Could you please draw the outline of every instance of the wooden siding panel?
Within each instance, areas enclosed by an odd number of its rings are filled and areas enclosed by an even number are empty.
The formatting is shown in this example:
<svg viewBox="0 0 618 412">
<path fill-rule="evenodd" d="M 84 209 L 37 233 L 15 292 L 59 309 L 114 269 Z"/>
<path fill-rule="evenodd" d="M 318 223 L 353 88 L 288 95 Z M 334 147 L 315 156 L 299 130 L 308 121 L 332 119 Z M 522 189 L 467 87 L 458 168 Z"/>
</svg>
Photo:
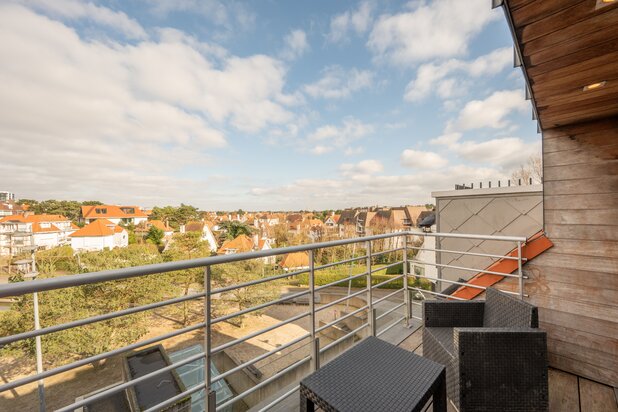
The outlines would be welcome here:
<svg viewBox="0 0 618 412">
<path fill-rule="evenodd" d="M 618 386 L 618 118 L 576 124 L 544 131 L 544 207 L 546 235 L 554 242 L 554 247 L 525 266 L 525 273 L 530 277 L 525 283 L 529 301 L 539 307 L 540 324 L 548 333 L 548 345 L 550 365 L 609 385 Z"/>
</svg>

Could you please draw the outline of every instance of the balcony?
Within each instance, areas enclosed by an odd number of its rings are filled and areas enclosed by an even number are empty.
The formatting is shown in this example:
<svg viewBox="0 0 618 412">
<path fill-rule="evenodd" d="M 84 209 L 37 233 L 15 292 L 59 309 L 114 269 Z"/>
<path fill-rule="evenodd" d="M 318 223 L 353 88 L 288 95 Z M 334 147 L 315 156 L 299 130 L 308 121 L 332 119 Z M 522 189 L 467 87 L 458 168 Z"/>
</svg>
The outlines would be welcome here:
<svg viewBox="0 0 618 412">
<path fill-rule="evenodd" d="M 483 292 L 487 286 L 441 277 L 441 269 L 459 271 L 465 278 L 486 274 L 504 279 L 493 286 L 520 299 L 526 298 L 526 280 L 522 267 L 525 261 L 522 251 L 527 239 L 518 237 L 406 232 L 395 233 L 238 254 L 211 257 L 9 284 L 0 291 L 0 298 L 34 296 L 35 329 L 0 338 L 0 346 L 4 347 L 25 340 L 35 340 L 37 371 L 6 378 L 0 387 L 0 410 L 54 410 L 62 412 L 81 410 L 137 410 L 131 402 L 133 392 L 141 391 L 140 410 L 155 411 L 192 403 L 192 410 L 240 411 L 245 410 L 295 410 L 298 406 L 298 382 L 318 366 L 326 364 L 365 337 L 373 335 L 421 355 L 422 301 L 439 299 L 466 300 L 452 292 L 464 290 Z M 184 295 L 53 325 L 39 325 L 37 308 L 38 296 L 51 291 L 88 285 L 101 285 L 188 269 L 203 270 L 203 286 Z M 186 303 L 192 305 L 202 317 L 182 327 L 154 327 L 140 340 L 118 347 L 106 348 L 98 353 L 51 365 L 45 362 L 45 340 L 69 328 L 79 331 L 93 324 L 145 312 L 155 317 L 161 309 Z M 217 265 L 241 262 L 296 252 L 309 253 L 309 268 L 264 277 L 257 275 L 251 280 L 236 284 L 214 283 L 212 272 Z M 279 282 L 287 288 L 275 298 L 252 306 L 216 313 L 212 310 L 225 294 L 260 290 L 273 282 Z M 425 249 L 427 237 L 468 239 L 472 242 L 490 241 L 508 243 L 515 253 L 493 254 L 464 250 Z M 560 390 L 578 377 L 550 370 L 550 405 L 572 400 L 575 393 L 580 404 L 591 391 L 608 389 L 585 380 L 576 385 L 579 391 Z M 488 268 L 447 265 L 419 257 L 440 253 L 489 259 L 493 262 L 510 262 L 511 271 L 497 272 Z M 122 373 L 121 363 L 156 347 L 162 352 L 155 370 Z M 352 246 L 353 253 L 347 258 L 318 264 L 316 257 L 320 251 Z M 349 275 L 335 280 L 322 278 L 325 270 L 336 267 L 349 268 Z M 257 312 L 264 313 L 244 326 L 232 323 L 237 319 Z M 170 383 L 173 375 L 177 382 L 168 396 L 154 389 Z M 437 275 L 425 275 L 431 271 L 410 269 L 436 267 Z M 150 389 L 151 399 L 143 396 L 143 388 Z M 400 268 L 402 273 L 388 274 Z M 164 316 L 157 319 L 164 326 Z M 209 401 L 216 405 L 208 409 Z"/>
</svg>

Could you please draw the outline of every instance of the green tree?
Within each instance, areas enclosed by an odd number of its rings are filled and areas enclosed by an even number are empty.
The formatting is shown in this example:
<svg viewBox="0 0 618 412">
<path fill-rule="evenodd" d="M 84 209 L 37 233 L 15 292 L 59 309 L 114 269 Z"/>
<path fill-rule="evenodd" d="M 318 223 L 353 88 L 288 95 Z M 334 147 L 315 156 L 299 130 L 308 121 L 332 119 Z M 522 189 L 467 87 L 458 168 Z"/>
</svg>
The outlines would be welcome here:
<svg viewBox="0 0 618 412">
<path fill-rule="evenodd" d="M 49 326 L 158 301 L 170 294 L 169 284 L 164 276 L 152 275 L 117 281 L 106 282 L 39 293 L 39 310 L 42 327 Z M 43 355 L 46 362 L 63 363 L 71 359 L 86 357 L 133 343 L 148 331 L 152 313 L 139 313 L 50 334 L 43 339 Z M 70 273 L 107 270 L 161 262 L 161 256 L 154 245 L 132 245 L 126 248 L 83 253 L 71 258 L 64 250 L 54 255 L 38 254 L 40 278 L 48 278 L 58 276 L 57 269 L 72 269 Z M 0 335 L 5 336 L 33 329 L 33 308 L 32 295 L 26 295 L 17 299 L 9 310 L 0 314 Z M 1 352 L 17 351 L 32 356 L 34 352 L 34 339 L 9 344 Z"/>
<path fill-rule="evenodd" d="M 222 240 L 227 239 L 229 240 L 234 239 L 240 235 L 245 235 L 250 236 L 253 232 L 253 228 L 246 224 L 241 222 L 235 221 L 226 221 L 219 224 L 220 229 L 222 233 L 221 234 Z"/>
<path fill-rule="evenodd" d="M 168 248 L 163 255 L 164 261 L 172 261 L 185 260 L 209 256 L 210 252 L 209 243 L 201 239 L 201 234 L 198 232 L 189 232 L 185 233 L 178 233 L 173 236 Z M 180 290 L 184 296 L 188 295 L 192 285 L 197 284 L 203 289 L 203 281 L 204 269 L 200 268 L 193 268 L 170 273 L 170 279 L 173 285 Z M 189 320 L 189 302 L 185 301 L 182 305 L 182 318 L 181 323 L 186 326 Z"/>
<path fill-rule="evenodd" d="M 151 226 L 145 237 L 145 239 L 149 241 L 158 246 L 162 245 L 165 234 L 163 230 L 158 228 L 154 226 Z"/>
<path fill-rule="evenodd" d="M 189 205 L 182 204 L 178 207 L 169 206 L 161 207 L 153 207 L 151 217 L 154 219 L 161 220 L 174 228 L 178 229 L 180 225 L 186 224 L 187 222 L 200 219 L 200 213 L 198 209 Z"/>
</svg>

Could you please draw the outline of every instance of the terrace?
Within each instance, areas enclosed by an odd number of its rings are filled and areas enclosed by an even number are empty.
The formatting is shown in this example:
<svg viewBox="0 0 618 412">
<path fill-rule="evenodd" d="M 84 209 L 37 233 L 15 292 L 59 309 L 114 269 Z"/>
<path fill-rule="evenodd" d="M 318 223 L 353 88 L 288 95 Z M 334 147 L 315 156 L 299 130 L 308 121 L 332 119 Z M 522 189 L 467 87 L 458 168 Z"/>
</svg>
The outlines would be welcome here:
<svg viewBox="0 0 618 412">
<path fill-rule="evenodd" d="M 543 133 L 544 187 L 543 192 L 543 230 L 554 246 L 530 263 L 523 260 L 527 238 L 470 234 L 405 232 L 245 254 L 223 256 L 11 284 L 0 291 L 0 299 L 42 293 L 59 289 L 145 277 L 182 269 L 201 268 L 205 271 L 203 290 L 143 306 L 135 306 L 58 325 L 50 325 L 0 339 L 2 346 L 21 340 L 41 341 L 68 328 L 76 328 L 191 301 L 204 310 L 202 319 L 188 326 L 151 334 L 143 340 L 47 369 L 39 356 L 37 373 L 3 380 L 1 409 L 74 411 L 84 407 L 93 411 L 107 398 L 121 403 L 131 388 L 174 370 L 186 377 L 185 365 L 203 365 L 203 379 L 178 383 L 178 393 L 147 407 L 148 411 L 160 410 L 201 392 L 206 410 L 291 410 L 296 407 L 299 380 L 367 336 L 374 335 L 421 354 L 422 299 L 466 300 L 445 291 L 451 284 L 458 290 L 483 290 L 487 287 L 469 281 L 475 276 L 484 274 L 502 277 L 494 286 L 539 307 L 540 328 L 546 332 L 549 361 L 549 410 L 617 410 L 615 388 L 618 384 L 618 305 L 618 246 L 615 227 L 618 220 L 618 158 L 616 154 L 618 57 L 618 2 L 607 0 L 509 0 L 493 0 L 494 6 L 502 6 L 513 34 L 516 65 L 522 66 L 527 82 L 526 93 L 533 103 L 533 115 Z M 515 253 L 485 254 L 492 262 L 515 262 L 515 270 L 500 272 L 481 266 L 454 265 L 416 260 L 414 240 L 428 237 L 506 242 Z M 212 286 L 210 270 L 214 265 L 302 251 L 310 253 L 310 268 L 234 285 Z M 308 277 L 308 283 L 266 303 L 217 316 L 211 314 L 212 301 L 222 294 L 301 276 Z M 172 363 L 132 379 L 120 375 L 119 361 L 126 355 L 160 344 L 171 355 Z M 413 270 L 416 265 L 463 272 L 468 280 L 434 279 L 435 287 L 426 291 L 415 279 L 430 278 Z M 318 265 L 313 262 L 317 250 L 357 244 L 361 255 Z M 228 320 L 262 310 L 269 322 L 255 324 L 233 337 L 225 327 Z M 364 265 L 364 271 L 330 283 L 320 284 L 320 270 L 353 264 Z M 376 282 L 376 273 L 386 268 L 375 263 L 381 255 L 390 255 L 392 267 L 403 262 L 403 273 Z M 482 252 L 434 247 L 429 252 L 474 256 Z M 387 239 L 400 239 L 389 249 L 374 251 L 375 243 Z M 218 397 L 216 384 L 226 382 L 233 394 Z M 202 343 L 202 349 L 175 353 Z M 101 370 L 89 365 L 108 360 Z M 354 281 L 364 279 L 364 287 L 352 287 Z M 106 375 L 105 385 L 94 378 Z M 401 285 L 394 289 L 383 289 L 388 284 Z M 242 352 L 233 352 L 236 346 L 245 348 Z"/>
</svg>

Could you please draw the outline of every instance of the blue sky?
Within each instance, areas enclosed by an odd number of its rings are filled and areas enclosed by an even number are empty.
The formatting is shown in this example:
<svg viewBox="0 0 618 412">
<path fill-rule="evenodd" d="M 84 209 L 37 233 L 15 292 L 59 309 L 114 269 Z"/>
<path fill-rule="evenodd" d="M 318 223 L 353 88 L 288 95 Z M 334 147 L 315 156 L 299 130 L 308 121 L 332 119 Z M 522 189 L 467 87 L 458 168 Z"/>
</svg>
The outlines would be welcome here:
<svg viewBox="0 0 618 412">
<path fill-rule="evenodd" d="M 224 209 L 262 210 L 343 208 L 348 206 L 417 204 L 431 201 L 430 191 L 452 188 L 455 183 L 506 179 L 512 170 L 540 151 L 540 138 L 531 117 L 531 106 L 524 98 L 524 82 L 520 70 L 512 68 L 512 41 L 501 9 L 490 10 L 490 0 L 390 1 L 270 1 L 252 2 L 180 0 L 147 0 L 91 2 L 74 0 L 33 0 L 29 1 L 0 1 L 0 51 L 2 55 L 0 102 L 0 147 L 12 155 L 0 162 L 0 187 L 24 198 L 97 199 L 107 202 L 152 205 L 190 203 L 207 210 Z"/>
</svg>

